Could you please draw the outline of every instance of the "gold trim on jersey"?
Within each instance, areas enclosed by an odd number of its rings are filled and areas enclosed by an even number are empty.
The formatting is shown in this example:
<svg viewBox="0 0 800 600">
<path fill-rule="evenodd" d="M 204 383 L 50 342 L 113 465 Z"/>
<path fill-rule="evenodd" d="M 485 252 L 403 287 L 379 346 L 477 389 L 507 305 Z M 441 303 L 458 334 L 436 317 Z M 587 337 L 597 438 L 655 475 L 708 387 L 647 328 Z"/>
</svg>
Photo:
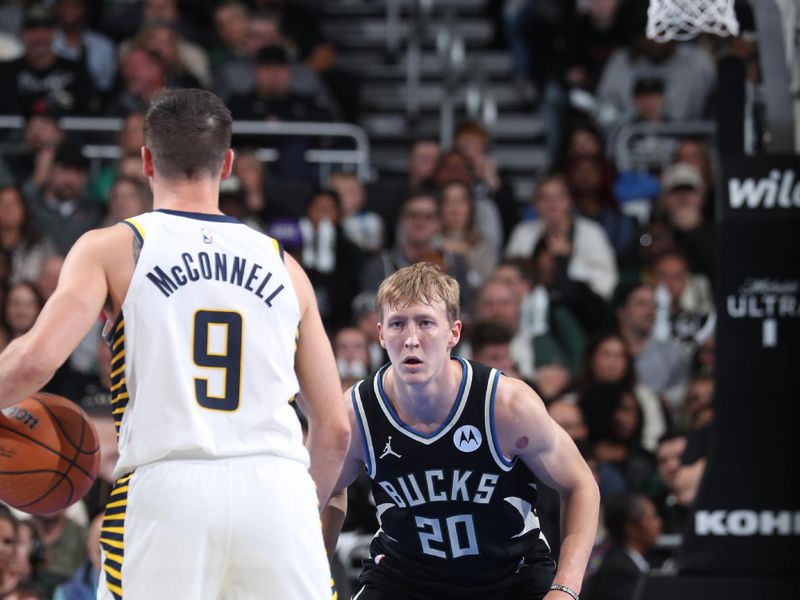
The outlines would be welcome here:
<svg viewBox="0 0 800 600">
<path fill-rule="evenodd" d="M 143 241 L 145 238 L 145 232 L 141 225 L 132 218 L 127 219 L 123 220 L 133 226 L 139 234 Z"/>
<path fill-rule="evenodd" d="M 119 320 L 109 341 L 112 348 L 113 356 L 111 362 L 111 394 L 112 414 L 118 436 L 125 411 L 129 401 L 129 396 L 125 374 L 126 365 L 124 316 L 120 314 Z"/>
<path fill-rule="evenodd" d="M 103 573 L 106 587 L 111 593 L 115 600 L 123 600 L 123 573 L 125 520 L 129 487 L 133 472 L 116 480 L 109 497 L 102 523 L 100 535 L 100 544 L 103 551 Z"/>
</svg>

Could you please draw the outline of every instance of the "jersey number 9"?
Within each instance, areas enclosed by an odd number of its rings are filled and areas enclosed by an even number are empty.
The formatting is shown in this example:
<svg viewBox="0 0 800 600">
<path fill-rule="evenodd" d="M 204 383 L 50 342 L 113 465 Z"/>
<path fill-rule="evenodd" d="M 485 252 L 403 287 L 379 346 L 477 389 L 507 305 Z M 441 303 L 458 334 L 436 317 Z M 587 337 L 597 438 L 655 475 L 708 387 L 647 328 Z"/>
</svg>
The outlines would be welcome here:
<svg viewBox="0 0 800 600">
<path fill-rule="evenodd" d="M 208 409 L 226 411 L 233 411 L 237 409 L 240 401 L 243 328 L 241 315 L 237 312 L 206 310 L 200 310 L 195 313 L 193 340 L 193 360 L 198 367 L 223 370 L 224 393 L 221 397 L 209 394 L 209 378 L 194 377 L 195 394 L 199 405 Z M 224 344 L 215 343 L 213 350 L 209 345 L 210 341 L 219 342 L 216 339 L 212 340 L 212 327 L 224 328 Z"/>
</svg>

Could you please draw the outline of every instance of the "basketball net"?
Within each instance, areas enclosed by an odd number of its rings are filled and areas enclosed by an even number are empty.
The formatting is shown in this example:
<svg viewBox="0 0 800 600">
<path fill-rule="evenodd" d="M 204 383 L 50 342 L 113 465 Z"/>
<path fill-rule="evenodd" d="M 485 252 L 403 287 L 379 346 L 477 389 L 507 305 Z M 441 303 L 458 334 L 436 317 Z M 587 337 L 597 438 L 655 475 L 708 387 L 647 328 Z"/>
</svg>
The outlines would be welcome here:
<svg viewBox="0 0 800 600">
<path fill-rule="evenodd" d="M 662 42 L 673 40 L 683 41 L 695 37 L 698 33 L 705 32 L 712 33 L 720 36 L 737 35 L 739 31 L 739 25 L 734 12 L 734 0 L 650 0 L 648 10 L 647 37 Z"/>
</svg>

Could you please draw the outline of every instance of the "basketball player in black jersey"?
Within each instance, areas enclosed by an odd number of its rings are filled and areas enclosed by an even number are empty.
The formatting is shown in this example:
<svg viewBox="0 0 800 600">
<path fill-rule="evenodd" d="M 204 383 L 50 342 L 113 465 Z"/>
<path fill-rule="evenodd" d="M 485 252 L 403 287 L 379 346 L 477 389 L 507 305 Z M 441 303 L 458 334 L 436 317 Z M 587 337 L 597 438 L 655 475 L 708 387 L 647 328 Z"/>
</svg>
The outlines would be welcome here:
<svg viewBox="0 0 800 600">
<path fill-rule="evenodd" d="M 350 449 L 334 495 L 323 513 L 323 530 L 328 549 L 332 552 L 346 511 L 346 488 L 364 468 L 371 478 L 380 529 L 371 546 L 371 559 L 364 568 L 353 600 L 445 600 L 454 599 L 513 600 L 576 600 L 597 528 L 599 495 L 593 476 L 567 434 L 551 420 L 541 400 L 527 384 L 478 363 L 450 356 L 459 339 L 462 325 L 458 318 L 459 294 L 457 282 L 430 263 L 418 263 L 398 271 L 382 283 L 377 296 L 380 341 L 392 361 L 346 392 L 353 432 Z M 535 510 L 537 479 L 556 489 L 562 497 L 563 518 L 561 551 L 557 567 L 541 532 Z"/>
</svg>

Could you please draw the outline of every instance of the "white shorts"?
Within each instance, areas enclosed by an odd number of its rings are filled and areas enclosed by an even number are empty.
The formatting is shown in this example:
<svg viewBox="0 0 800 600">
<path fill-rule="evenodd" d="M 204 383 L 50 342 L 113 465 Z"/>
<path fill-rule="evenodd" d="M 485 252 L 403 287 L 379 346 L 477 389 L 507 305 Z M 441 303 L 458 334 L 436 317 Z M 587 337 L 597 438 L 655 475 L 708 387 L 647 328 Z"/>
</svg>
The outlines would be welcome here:
<svg viewBox="0 0 800 600">
<path fill-rule="evenodd" d="M 116 482 L 108 504 L 101 534 L 103 568 L 98 587 L 98 600 L 279 600 L 319 600 L 331 598 L 331 577 L 323 543 L 314 483 L 303 465 L 293 460 L 270 456 L 259 456 L 204 461 L 198 460 L 167 461 L 143 467 Z"/>
</svg>

